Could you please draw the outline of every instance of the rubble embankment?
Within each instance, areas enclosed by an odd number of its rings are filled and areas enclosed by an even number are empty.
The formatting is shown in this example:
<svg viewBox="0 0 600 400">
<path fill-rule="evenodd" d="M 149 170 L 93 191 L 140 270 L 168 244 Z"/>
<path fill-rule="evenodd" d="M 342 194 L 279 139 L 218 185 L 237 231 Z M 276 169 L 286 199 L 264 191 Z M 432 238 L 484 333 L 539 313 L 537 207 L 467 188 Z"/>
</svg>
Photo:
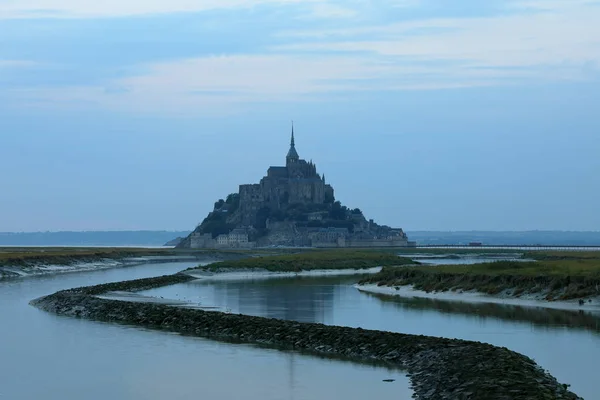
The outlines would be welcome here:
<svg viewBox="0 0 600 400">
<path fill-rule="evenodd" d="M 478 342 L 379 331 L 282 320 L 174 307 L 162 304 L 140 303 L 103 299 L 96 296 L 109 291 L 137 291 L 189 281 L 193 278 L 183 273 L 154 278 L 134 280 L 66 290 L 34 300 L 30 303 L 43 310 L 57 314 L 102 321 L 127 324 L 232 342 L 248 343 L 333 357 L 392 366 L 407 371 L 411 379 L 416 399 L 558 399 L 580 399 L 529 358 L 507 349 Z"/>
</svg>

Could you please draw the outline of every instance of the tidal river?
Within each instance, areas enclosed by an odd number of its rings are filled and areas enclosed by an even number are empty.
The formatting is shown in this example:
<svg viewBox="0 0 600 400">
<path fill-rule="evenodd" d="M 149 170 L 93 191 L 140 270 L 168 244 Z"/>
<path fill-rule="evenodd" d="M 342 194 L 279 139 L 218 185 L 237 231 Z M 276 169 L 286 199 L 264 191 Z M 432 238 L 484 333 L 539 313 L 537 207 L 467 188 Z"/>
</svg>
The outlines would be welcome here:
<svg viewBox="0 0 600 400">
<path fill-rule="evenodd" d="M 41 311 L 27 304 L 30 300 L 63 289 L 174 273 L 197 263 L 150 264 L 127 268 L 40 277 L 0 282 L 0 400 L 52 400 L 75 399 L 98 400 L 188 400 L 201 398 L 218 400 L 243 399 L 247 400 L 314 399 L 363 399 L 367 398 L 410 399 L 412 394 L 407 377 L 400 371 L 259 348 L 247 345 L 235 345 L 125 326 L 61 317 Z M 263 297 L 284 294 L 276 303 L 282 317 L 288 315 L 286 310 L 295 310 L 289 302 L 287 280 L 284 293 L 278 286 L 238 286 L 241 291 L 234 295 L 234 285 L 224 292 L 222 287 L 192 286 L 186 289 L 212 292 L 224 304 L 250 297 L 249 308 L 261 302 Z M 330 302 L 317 303 L 313 294 L 305 299 L 308 312 L 316 317 L 332 311 Z M 342 286 L 332 282 L 329 291 Z M 298 296 L 304 293 L 292 289 Z M 390 384 L 383 379 L 395 379 Z"/>
<path fill-rule="evenodd" d="M 562 383 L 570 383 L 573 391 L 587 400 L 599 399 L 600 387 L 597 366 L 600 359 L 600 316 L 577 310 L 559 310 L 491 304 L 454 302 L 426 299 L 407 299 L 362 293 L 352 286 L 357 277 L 332 277 L 304 278 L 206 281 L 199 280 L 177 285 L 145 291 L 141 294 L 186 301 L 219 308 L 224 311 L 277 318 L 399 332 L 475 340 L 509 348 L 533 358 L 539 365 L 548 370 Z"/>
</svg>

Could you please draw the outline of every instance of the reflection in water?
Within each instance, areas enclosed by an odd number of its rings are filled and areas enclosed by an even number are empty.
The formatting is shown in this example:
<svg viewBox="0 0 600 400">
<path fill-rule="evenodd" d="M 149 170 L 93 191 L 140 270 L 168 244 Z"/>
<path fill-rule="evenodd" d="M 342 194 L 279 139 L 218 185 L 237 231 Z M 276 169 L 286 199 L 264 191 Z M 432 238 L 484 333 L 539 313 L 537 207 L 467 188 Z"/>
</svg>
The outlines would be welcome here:
<svg viewBox="0 0 600 400">
<path fill-rule="evenodd" d="M 322 322 L 326 320 L 327 313 L 331 314 L 334 289 L 333 284 L 325 285 L 300 279 L 292 281 L 288 279 L 282 280 L 268 280 L 260 282 L 250 282 L 246 284 L 233 286 L 225 285 L 224 289 L 227 293 L 232 290 L 237 291 L 238 308 L 241 313 L 250 314 L 255 308 L 264 308 L 263 315 L 273 318 L 299 321 L 304 322 Z M 264 290 L 256 284 L 267 286 Z"/>
<path fill-rule="evenodd" d="M 519 253 L 507 253 L 503 254 L 462 254 L 440 255 L 423 254 L 405 255 L 406 256 L 425 265 L 469 265 L 487 262 L 502 261 L 513 261 L 517 262 L 532 261 L 534 260 L 523 259 Z"/>
<path fill-rule="evenodd" d="M 260 279 L 252 280 L 248 279 L 213 281 L 198 280 L 170 286 L 139 292 L 144 295 L 197 302 L 204 306 L 211 307 L 219 307 L 223 310 L 234 313 L 305 322 L 326 323 L 332 319 L 334 310 L 335 294 L 338 290 L 339 285 L 349 286 L 361 277 L 328 277 L 304 277 Z"/>
<path fill-rule="evenodd" d="M 582 310 L 571 310 L 553 309 L 541 307 L 530 307 L 492 303 L 472 303 L 461 301 L 455 301 L 413 297 L 405 297 L 375 293 L 362 292 L 366 295 L 396 305 L 399 309 L 410 310 L 433 310 L 446 314 L 462 314 L 476 319 L 485 318 L 494 318 L 511 321 L 528 322 L 538 327 L 563 327 L 583 329 L 600 332 L 600 315 Z"/>
</svg>

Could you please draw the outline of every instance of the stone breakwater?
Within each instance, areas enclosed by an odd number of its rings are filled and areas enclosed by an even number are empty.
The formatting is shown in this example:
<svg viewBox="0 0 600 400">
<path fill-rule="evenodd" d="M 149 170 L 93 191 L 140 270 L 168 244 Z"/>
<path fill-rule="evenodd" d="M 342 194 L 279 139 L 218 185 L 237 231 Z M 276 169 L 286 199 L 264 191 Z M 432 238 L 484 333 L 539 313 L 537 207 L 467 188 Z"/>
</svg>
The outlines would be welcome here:
<svg viewBox="0 0 600 400">
<path fill-rule="evenodd" d="M 477 342 L 431 337 L 291 321 L 174 307 L 161 304 L 136 303 L 102 299 L 95 296 L 110 291 L 123 290 L 136 291 L 183 282 L 194 279 L 181 274 L 65 290 L 34 300 L 30 304 L 46 311 L 58 314 L 101 321 L 123 323 L 225 341 L 255 344 L 350 360 L 368 362 L 395 367 L 407 371 L 411 379 L 415 398 L 420 400 L 465 399 L 581 399 L 528 358 L 508 349 Z"/>
</svg>

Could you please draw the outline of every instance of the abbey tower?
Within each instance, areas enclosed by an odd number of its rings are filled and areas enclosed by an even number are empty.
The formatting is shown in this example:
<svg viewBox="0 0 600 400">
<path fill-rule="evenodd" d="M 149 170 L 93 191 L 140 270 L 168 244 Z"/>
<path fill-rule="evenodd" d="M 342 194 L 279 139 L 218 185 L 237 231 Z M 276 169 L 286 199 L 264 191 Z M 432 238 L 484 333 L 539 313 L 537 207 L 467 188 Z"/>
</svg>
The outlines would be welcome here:
<svg viewBox="0 0 600 400">
<path fill-rule="evenodd" d="M 315 164 L 300 158 L 295 147 L 294 129 L 292 125 L 290 147 L 286 157 L 286 166 L 270 166 L 267 171 L 267 175 L 263 177 L 259 184 L 244 184 L 239 186 L 240 206 L 243 224 L 252 224 L 257 211 L 266 205 L 275 210 L 285 209 L 290 204 L 323 204 L 334 203 L 334 191 L 332 185 L 326 184 L 324 175 L 319 175 Z"/>
</svg>

